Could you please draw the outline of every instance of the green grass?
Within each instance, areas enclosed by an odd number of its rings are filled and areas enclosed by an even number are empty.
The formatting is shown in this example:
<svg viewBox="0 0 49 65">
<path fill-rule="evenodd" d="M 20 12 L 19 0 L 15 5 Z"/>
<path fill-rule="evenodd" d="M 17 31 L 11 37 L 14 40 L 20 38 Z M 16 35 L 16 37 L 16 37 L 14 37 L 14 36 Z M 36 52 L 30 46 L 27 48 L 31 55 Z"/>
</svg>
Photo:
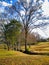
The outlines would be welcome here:
<svg viewBox="0 0 49 65">
<path fill-rule="evenodd" d="M 27 54 L 21 53 L 23 52 L 15 51 L 10 51 L 4 50 L 0 50 L 0 58 L 9 57 L 21 56 L 27 56 Z"/>
<path fill-rule="evenodd" d="M 3 49 L 0 49 L 0 65 L 49 65 L 49 55 L 39 55 L 41 54 L 37 55 L 28 55 L 18 51 L 10 51 L 12 50 L 8 51 Z M 43 43 L 43 42 L 36 45 L 31 46 L 29 50 L 33 52 L 35 52 L 40 53 L 40 52 L 44 53 L 46 53 L 44 52 L 49 53 L 49 42 L 45 42 Z M 24 46 L 21 48 L 24 49 Z"/>
</svg>

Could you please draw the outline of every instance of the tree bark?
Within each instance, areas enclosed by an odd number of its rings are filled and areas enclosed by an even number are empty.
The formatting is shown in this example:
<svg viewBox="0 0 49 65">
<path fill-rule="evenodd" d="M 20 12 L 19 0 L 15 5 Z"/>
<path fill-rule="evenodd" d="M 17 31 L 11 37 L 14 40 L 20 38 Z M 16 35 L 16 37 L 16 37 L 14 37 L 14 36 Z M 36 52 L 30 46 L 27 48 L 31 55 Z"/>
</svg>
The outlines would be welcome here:
<svg viewBox="0 0 49 65">
<path fill-rule="evenodd" d="M 19 50 L 18 47 L 19 43 L 17 41 L 17 52 Z"/>
<path fill-rule="evenodd" d="M 8 52 L 10 49 L 8 45 L 8 47 Z"/>
<path fill-rule="evenodd" d="M 27 37 L 28 31 L 27 33 L 27 28 L 25 28 L 25 51 L 27 51 Z"/>
<path fill-rule="evenodd" d="M 9 48 L 10 44 L 9 41 L 8 43 L 7 41 L 8 52 L 10 50 L 10 46 Z"/>
</svg>

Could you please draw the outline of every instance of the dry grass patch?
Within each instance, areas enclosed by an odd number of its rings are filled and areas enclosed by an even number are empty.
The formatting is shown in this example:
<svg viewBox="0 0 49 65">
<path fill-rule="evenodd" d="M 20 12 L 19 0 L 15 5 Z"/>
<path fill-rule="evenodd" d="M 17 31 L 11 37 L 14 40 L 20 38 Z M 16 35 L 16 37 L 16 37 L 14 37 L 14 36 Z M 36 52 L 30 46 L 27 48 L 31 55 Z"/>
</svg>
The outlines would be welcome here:
<svg viewBox="0 0 49 65">
<path fill-rule="evenodd" d="M 0 65 L 49 65 L 49 56 L 44 56 L 36 55 L 32 55 L 30 56 L 20 56 L 12 57 L 0 58 Z"/>
</svg>

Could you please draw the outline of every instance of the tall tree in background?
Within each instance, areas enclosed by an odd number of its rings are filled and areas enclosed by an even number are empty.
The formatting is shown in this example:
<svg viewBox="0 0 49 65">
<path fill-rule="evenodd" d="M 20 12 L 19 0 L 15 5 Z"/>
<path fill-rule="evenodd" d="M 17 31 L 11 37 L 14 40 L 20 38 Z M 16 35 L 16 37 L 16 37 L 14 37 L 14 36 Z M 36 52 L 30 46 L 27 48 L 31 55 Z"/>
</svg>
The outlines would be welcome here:
<svg viewBox="0 0 49 65">
<path fill-rule="evenodd" d="M 19 22 L 16 20 L 11 20 L 10 23 L 9 23 L 5 25 L 4 26 L 4 36 L 6 43 L 8 47 L 8 51 L 9 49 L 10 44 L 14 44 L 13 45 L 17 43 L 18 42 L 18 38 L 20 34 L 21 26 L 20 22 Z"/>
<path fill-rule="evenodd" d="M 41 8 L 41 4 L 40 0 L 34 0 L 36 1 L 32 0 L 19 0 L 15 2 L 15 4 L 10 7 L 8 12 L 14 15 L 15 15 L 15 17 L 16 17 L 20 20 L 23 26 L 23 30 L 25 31 L 25 51 L 27 51 L 27 37 L 28 33 L 31 29 L 31 26 L 34 30 L 34 28 L 39 27 L 40 23 L 39 25 L 35 25 L 35 23 L 36 23 L 38 19 L 37 19 L 41 14 L 38 13 Z M 16 12 L 16 15 L 15 14 Z M 17 17 L 17 16 L 18 16 L 19 17 Z"/>
</svg>

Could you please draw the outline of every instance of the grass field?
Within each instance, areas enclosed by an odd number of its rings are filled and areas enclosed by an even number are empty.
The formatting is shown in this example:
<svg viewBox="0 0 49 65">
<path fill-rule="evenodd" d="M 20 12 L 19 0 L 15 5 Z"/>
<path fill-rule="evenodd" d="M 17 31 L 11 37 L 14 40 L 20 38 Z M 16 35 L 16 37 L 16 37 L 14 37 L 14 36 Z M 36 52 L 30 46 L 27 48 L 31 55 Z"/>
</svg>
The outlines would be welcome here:
<svg viewBox="0 0 49 65">
<path fill-rule="evenodd" d="M 38 54 L 40 55 L 36 55 L 32 54 L 34 55 L 30 55 L 17 51 L 9 51 L 2 49 L 1 50 L 2 46 L 0 49 L 0 65 L 49 65 L 49 55 L 42 55 Z M 36 45 L 30 46 L 30 49 L 29 49 L 31 52 L 44 53 L 44 54 L 47 53 L 45 54 L 49 53 L 49 42 L 45 42 L 43 43 L 43 42 Z M 24 45 L 23 48 L 24 50 Z"/>
<path fill-rule="evenodd" d="M 36 45 L 32 46 L 31 45 L 30 51 L 42 52 L 45 53 L 43 52 L 48 52 L 49 54 L 49 42 L 42 42 Z"/>
</svg>

